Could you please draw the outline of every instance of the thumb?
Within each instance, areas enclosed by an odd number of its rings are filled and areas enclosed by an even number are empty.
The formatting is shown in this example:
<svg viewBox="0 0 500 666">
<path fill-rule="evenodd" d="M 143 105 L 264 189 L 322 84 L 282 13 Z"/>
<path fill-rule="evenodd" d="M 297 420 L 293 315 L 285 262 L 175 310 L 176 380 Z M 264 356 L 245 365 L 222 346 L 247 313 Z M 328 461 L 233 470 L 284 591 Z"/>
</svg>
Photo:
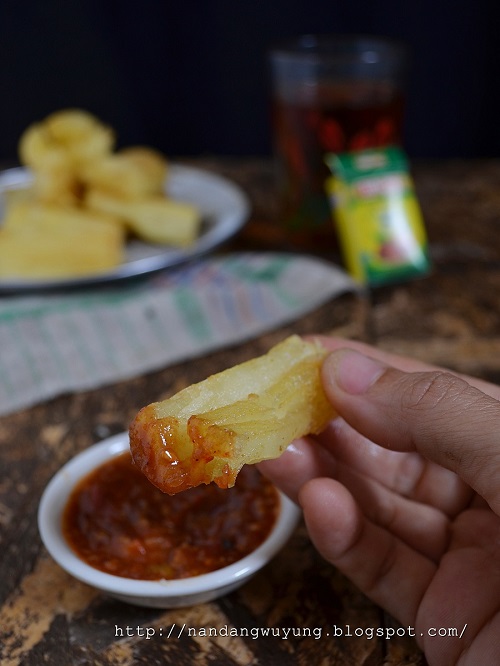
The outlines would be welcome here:
<svg viewBox="0 0 500 666">
<path fill-rule="evenodd" d="M 361 434 L 383 447 L 401 451 L 416 451 L 430 460 L 456 473 L 490 504 L 491 508 L 500 516 L 500 402 L 485 394 L 462 379 L 444 371 L 405 373 L 354 351 L 343 349 L 332 353 L 325 359 L 322 370 L 324 387 L 328 397 L 340 415 Z"/>
</svg>

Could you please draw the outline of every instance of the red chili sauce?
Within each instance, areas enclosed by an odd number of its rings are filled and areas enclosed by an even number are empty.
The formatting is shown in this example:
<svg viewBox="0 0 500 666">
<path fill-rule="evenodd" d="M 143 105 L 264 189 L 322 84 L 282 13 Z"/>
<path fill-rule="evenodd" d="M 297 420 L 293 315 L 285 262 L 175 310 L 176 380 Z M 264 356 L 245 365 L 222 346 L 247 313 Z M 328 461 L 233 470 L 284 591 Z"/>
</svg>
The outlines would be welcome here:
<svg viewBox="0 0 500 666">
<path fill-rule="evenodd" d="M 238 476 L 234 488 L 222 490 L 213 484 L 192 488 L 173 496 L 166 495 L 152 485 L 133 463 L 130 454 L 126 452 L 95 470 L 81 481 L 71 495 L 63 513 L 63 533 L 71 548 L 88 564 L 107 573 L 128 578 L 149 580 L 176 579 L 199 575 L 224 567 L 246 556 L 265 540 L 274 525 L 279 509 L 279 499 L 276 488 L 252 467 L 244 467 Z"/>
</svg>

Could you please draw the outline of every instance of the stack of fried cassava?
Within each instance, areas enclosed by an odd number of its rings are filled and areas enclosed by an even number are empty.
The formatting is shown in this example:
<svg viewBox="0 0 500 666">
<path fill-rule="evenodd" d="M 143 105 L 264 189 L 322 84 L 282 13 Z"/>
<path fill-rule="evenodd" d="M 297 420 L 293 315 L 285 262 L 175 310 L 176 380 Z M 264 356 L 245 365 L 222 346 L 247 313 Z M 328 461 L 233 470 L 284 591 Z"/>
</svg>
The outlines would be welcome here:
<svg viewBox="0 0 500 666">
<path fill-rule="evenodd" d="M 161 153 L 148 147 L 133 147 L 115 150 L 115 132 L 90 113 L 76 108 L 54 112 L 43 120 L 28 127 L 21 137 L 19 144 L 20 160 L 32 176 L 32 183 L 25 189 L 5 192 L 4 217 L 0 226 L 0 278 L 64 278 L 104 273 L 114 269 L 124 260 L 126 243 L 132 236 L 149 243 L 185 247 L 194 243 L 200 232 L 201 212 L 191 204 L 171 199 L 165 193 L 169 164 Z"/>
</svg>

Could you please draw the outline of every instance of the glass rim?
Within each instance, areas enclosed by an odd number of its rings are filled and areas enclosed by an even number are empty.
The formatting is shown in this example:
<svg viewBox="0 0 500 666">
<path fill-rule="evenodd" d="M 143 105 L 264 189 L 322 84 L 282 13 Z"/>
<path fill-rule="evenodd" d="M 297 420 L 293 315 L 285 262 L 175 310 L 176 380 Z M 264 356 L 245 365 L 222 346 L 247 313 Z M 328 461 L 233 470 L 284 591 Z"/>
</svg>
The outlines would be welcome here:
<svg viewBox="0 0 500 666">
<path fill-rule="evenodd" d="M 344 34 L 329 33 L 321 34 L 310 33 L 278 41 L 271 45 L 269 49 L 270 59 L 306 62 L 313 64 L 323 62 L 362 62 L 367 65 L 380 63 L 381 57 L 386 61 L 391 60 L 405 63 L 408 58 L 408 45 L 403 41 L 383 36 L 362 33 Z"/>
</svg>

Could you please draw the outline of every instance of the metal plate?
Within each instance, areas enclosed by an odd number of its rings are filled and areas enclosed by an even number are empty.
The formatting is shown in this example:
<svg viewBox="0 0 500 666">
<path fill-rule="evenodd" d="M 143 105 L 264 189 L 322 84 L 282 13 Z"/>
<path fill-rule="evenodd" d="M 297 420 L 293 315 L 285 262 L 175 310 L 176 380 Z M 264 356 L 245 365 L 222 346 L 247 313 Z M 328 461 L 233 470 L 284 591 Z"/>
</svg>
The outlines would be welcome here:
<svg viewBox="0 0 500 666">
<path fill-rule="evenodd" d="M 132 278 L 179 265 L 212 251 L 239 231 L 247 220 L 250 212 L 250 205 L 247 197 L 237 185 L 217 174 L 186 166 L 171 164 L 169 170 L 169 174 L 165 189 L 168 196 L 197 205 L 202 213 L 202 231 L 196 242 L 188 250 L 150 244 L 135 239 L 127 243 L 125 261 L 113 271 L 100 274 L 72 279 L 36 280 L 0 279 L 0 293 L 15 293 L 25 291 L 42 291 L 57 288 L 88 286 Z M 0 220 L 3 216 L 5 191 L 29 187 L 32 177 L 27 169 L 21 168 L 14 168 L 0 172 Z"/>
</svg>

